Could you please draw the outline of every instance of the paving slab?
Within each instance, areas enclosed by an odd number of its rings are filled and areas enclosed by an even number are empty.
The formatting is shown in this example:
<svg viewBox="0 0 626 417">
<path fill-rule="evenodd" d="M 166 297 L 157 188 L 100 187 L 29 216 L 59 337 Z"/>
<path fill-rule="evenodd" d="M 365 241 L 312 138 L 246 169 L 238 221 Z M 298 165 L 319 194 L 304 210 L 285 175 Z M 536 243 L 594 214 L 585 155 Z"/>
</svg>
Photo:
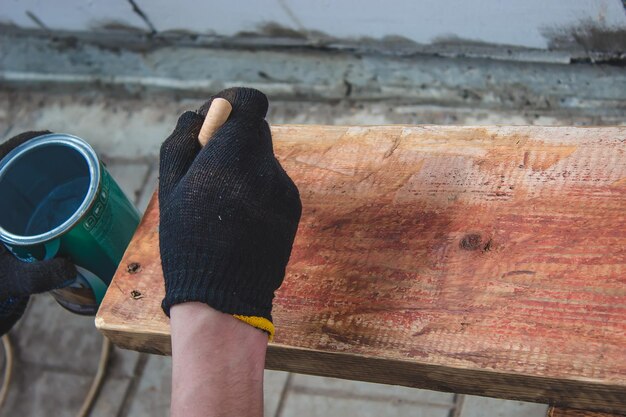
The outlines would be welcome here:
<svg viewBox="0 0 626 417">
<path fill-rule="evenodd" d="M 140 356 L 145 354 L 134 351 L 118 348 L 114 346 L 113 347 L 110 354 L 107 372 L 107 377 L 120 378 L 131 378 L 135 376 L 135 369 Z"/>
<path fill-rule="evenodd" d="M 390 417 L 398 416 L 427 417 L 449 417 L 450 407 L 430 406 L 412 402 L 408 402 L 398 399 L 392 401 L 386 400 L 373 400 L 363 396 L 346 396 L 336 397 L 325 393 L 321 395 L 293 390 L 288 392 L 283 409 L 278 417 L 326 417 L 330 416 L 355 417 L 377 417 L 381 416 Z"/>
<path fill-rule="evenodd" d="M 355 416 L 426 416 L 431 417 L 448 416 L 454 405 L 454 398 L 453 394 L 395 386 L 304 375 L 294 375 L 287 391 L 280 417 L 300 416 L 298 417 L 340 415 L 344 417 Z"/>
<path fill-rule="evenodd" d="M 149 165 L 145 163 L 135 163 L 109 162 L 106 165 L 109 172 L 131 202 L 137 202 L 141 194 L 149 172 Z"/>
<path fill-rule="evenodd" d="M 67 417 L 74 417 L 81 406 L 92 380 L 89 376 L 73 373 L 67 373 L 55 370 L 46 370 L 36 365 L 20 364 L 15 366 L 13 379 L 6 402 L 0 413 L 0 417 L 40 417 L 44 416 Z"/>
<path fill-rule="evenodd" d="M 83 317 L 68 312 L 58 305 L 51 296 L 45 294 L 33 296 L 25 316 L 11 332 L 17 361 L 15 369 L 27 369 L 12 381 L 11 389 L 20 392 L 33 393 L 41 398 L 54 397 L 56 391 L 62 388 L 64 392 L 57 395 L 63 396 L 67 386 L 80 390 L 82 394 L 54 403 L 59 407 L 57 415 L 54 408 L 48 409 L 48 414 L 42 414 L 43 400 L 40 405 L 20 405 L 19 397 L 11 406 L 8 402 L 5 409 L 19 411 L 19 414 L 6 414 L 28 416 L 61 415 L 71 408 L 76 413 L 85 396 L 97 369 L 103 337 L 93 326 L 93 317 Z M 134 373 L 135 366 L 141 353 L 114 348 L 111 353 L 103 387 L 94 405 L 92 416 L 115 416 L 119 411 Z M 49 382 L 70 378 L 79 378 L 68 385 Z M 75 388 L 76 382 L 81 380 L 79 388 Z M 40 372 L 47 372 L 44 379 Z"/>
<path fill-rule="evenodd" d="M 466 395 L 464 397 L 459 417 L 546 417 L 548 406 L 543 404 L 539 404 L 526 402 L 497 399 L 477 396 Z"/>
<path fill-rule="evenodd" d="M 131 382 L 131 378 L 121 377 L 123 378 L 107 376 L 103 382 L 100 392 L 95 401 L 89 417 L 111 417 L 118 416 L 122 407 L 124 398 Z"/>
<path fill-rule="evenodd" d="M 22 362 L 60 369 L 73 373 L 91 375 L 95 372 L 99 358 L 102 339 L 102 335 L 95 329 L 93 317 L 76 315 L 64 309 L 48 294 L 44 294 L 31 297 L 32 304 L 17 330 L 12 332 L 12 336 L 18 359 Z"/>
<path fill-rule="evenodd" d="M 32 309 L 35 303 L 36 297 L 41 297 L 41 295 L 36 295 L 31 297 L 29 301 L 21 319 L 17 321 L 9 332 L 9 336 L 11 337 L 13 348 L 15 351 L 15 334 L 19 331 L 25 321 L 26 323 L 25 317 L 27 317 L 29 313 Z"/>
<path fill-rule="evenodd" d="M 126 416 L 131 417 L 165 417 L 169 416 L 171 389 L 171 374 L 172 370 L 171 357 L 167 357 L 154 355 L 149 356 L 136 392 L 131 400 Z"/>
<path fill-rule="evenodd" d="M 265 370 L 264 375 L 264 417 L 274 417 L 278 409 L 279 403 L 285 389 L 285 386 L 289 377 L 289 373 L 280 371 Z"/>
<path fill-rule="evenodd" d="M 413 403 L 438 407 L 449 408 L 454 405 L 454 394 L 393 385 L 389 385 L 347 380 L 325 377 L 298 374 L 293 376 L 290 390 L 304 394 L 309 393 L 312 395 L 328 395 L 334 397 L 349 397 L 356 396 L 377 401 L 401 403 Z"/>
<path fill-rule="evenodd" d="M 138 209 L 142 214 L 146 209 L 154 192 L 156 191 L 158 183 L 158 169 L 157 160 L 151 167 L 150 173 L 146 181 L 144 186 L 138 199 L 137 206 Z"/>
<path fill-rule="evenodd" d="M 12 118 L 8 109 L 8 108 L 4 107 L 0 107 L 0 141 L 3 140 L 4 136 L 8 131 L 9 130 L 12 123 L 13 123 Z"/>
<path fill-rule="evenodd" d="M 123 158 L 127 160 L 137 159 L 145 155 L 157 155 L 161 143 L 171 132 L 179 115 L 185 110 L 196 108 L 189 103 L 177 100 L 170 100 L 150 106 L 137 100 L 123 101 L 110 100 L 105 96 L 93 97 L 77 96 L 75 101 L 63 96 L 52 96 L 41 101 L 29 100 L 24 102 L 25 109 L 13 119 L 13 123 L 6 137 L 28 130 L 46 129 L 56 132 L 68 133 L 81 137 L 91 144 L 102 158 Z"/>
</svg>

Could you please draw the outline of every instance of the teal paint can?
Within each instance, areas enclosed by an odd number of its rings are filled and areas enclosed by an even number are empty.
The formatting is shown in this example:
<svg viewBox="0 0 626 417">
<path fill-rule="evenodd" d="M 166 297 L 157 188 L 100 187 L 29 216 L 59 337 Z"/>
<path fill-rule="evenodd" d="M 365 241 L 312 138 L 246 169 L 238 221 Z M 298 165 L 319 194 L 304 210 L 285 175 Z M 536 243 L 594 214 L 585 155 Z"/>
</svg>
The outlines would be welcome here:
<svg viewBox="0 0 626 417">
<path fill-rule="evenodd" d="M 80 138 L 65 134 L 47 134 L 35 138 L 14 149 L 0 161 L 0 241 L 19 259 L 26 262 L 49 259 L 59 256 L 68 257 L 76 266 L 79 274 L 75 277 L 68 277 L 68 285 L 50 292 L 58 303 L 70 311 L 84 315 L 94 315 L 98 308 L 139 222 L 140 215 L 111 176 L 90 145 Z"/>
</svg>

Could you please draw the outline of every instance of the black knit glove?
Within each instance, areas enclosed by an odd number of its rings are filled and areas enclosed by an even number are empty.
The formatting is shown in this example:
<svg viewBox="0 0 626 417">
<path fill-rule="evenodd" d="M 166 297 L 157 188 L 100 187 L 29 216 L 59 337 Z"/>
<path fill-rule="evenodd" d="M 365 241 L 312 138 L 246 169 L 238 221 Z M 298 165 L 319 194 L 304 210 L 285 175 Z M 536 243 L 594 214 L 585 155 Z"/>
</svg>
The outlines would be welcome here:
<svg viewBox="0 0 626 417">
<path fill-rule="evenodd" d="M 179 119 L 174 131 L 161 147 L 159 193 L 160 217 L 160 250 L 165 281 L 166 295 L 161 306 L 168 316 L 171 305 L 192 301 L 203 302 L 220 311 L 230 314 L 272 334 L 271 311 L 274 292 L 282 283 L 301 213 L 301 205 L 298 190 L 274 156 L 270 129 L 264 119 L 268 106 L 267 97 L 254 89 L 234 88 L 225 90 L 215 96 L 228 100 L 233 106 L 231 116 L 202 149 L 198 142 L 198 135 L 211 101 L 207 102 L 198 113 L 186 112 Z"/>
<path fill-rule="evenodd" d="M 27 263 L 17 260 L 0 241 L 0 335 L 4 334 L 10 330 L 23 314 L 28 302 L 30 295 L 47 291 L 58 288 L 77 275 L 75 267 L 70 261 L 60 258 L 32 263 Z M 45 131 L 41 132 L 26 132 L 16 136 L 0 145 L 0 160 L 16 147 L 33 138 L 50 132 Z"/>
</svg>

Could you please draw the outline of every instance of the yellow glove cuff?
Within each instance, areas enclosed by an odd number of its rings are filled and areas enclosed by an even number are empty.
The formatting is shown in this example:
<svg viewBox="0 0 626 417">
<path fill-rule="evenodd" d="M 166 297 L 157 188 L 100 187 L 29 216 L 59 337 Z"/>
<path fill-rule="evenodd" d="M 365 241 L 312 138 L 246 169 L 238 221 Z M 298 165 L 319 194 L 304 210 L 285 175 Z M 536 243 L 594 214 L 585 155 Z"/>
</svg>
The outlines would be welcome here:
<svg viewBox="0 0 626 417">
<path fill-rule="evenodd" d="M 269 334 L 269 341 L 272 341 L 274 336 L 275 330 L 273 323 L 264 317 L 252 316 L 236 315 L 232 315 L 237 319 L 242 321 Z"/>
</svg>

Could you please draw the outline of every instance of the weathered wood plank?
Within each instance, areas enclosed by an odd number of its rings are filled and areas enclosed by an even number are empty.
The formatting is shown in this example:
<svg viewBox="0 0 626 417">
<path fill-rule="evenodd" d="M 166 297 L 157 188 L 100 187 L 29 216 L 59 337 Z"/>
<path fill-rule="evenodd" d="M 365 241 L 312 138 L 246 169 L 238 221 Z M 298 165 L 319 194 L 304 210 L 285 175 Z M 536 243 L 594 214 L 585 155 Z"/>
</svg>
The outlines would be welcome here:
<svg viewBox="0 0 626 417">
<path fill-rule="evenodd" d="M 626 128 L 453 127 L 415 126 L 349 127 L 313 126 L 273 126 L 276 154 L 301 190 L 304 211 L 285 281 L 276 296 L 274 314 L 277 336 L 268 353 L 267 366 L 274 369 L 562 405 L 577 408 L 626 412 Z M 163 354 L 170 354 L 169 324 L 159 305 L 164 293 L 158 250 L 158 203 L 153 200 L 95 319 L 99 329 L 121 347 Z M 134 275 L 125 270 L 132 261 L 142 265 Z M 144 298 L 131 299 L 131 290 L 140 291 Z"/>
</svg>

